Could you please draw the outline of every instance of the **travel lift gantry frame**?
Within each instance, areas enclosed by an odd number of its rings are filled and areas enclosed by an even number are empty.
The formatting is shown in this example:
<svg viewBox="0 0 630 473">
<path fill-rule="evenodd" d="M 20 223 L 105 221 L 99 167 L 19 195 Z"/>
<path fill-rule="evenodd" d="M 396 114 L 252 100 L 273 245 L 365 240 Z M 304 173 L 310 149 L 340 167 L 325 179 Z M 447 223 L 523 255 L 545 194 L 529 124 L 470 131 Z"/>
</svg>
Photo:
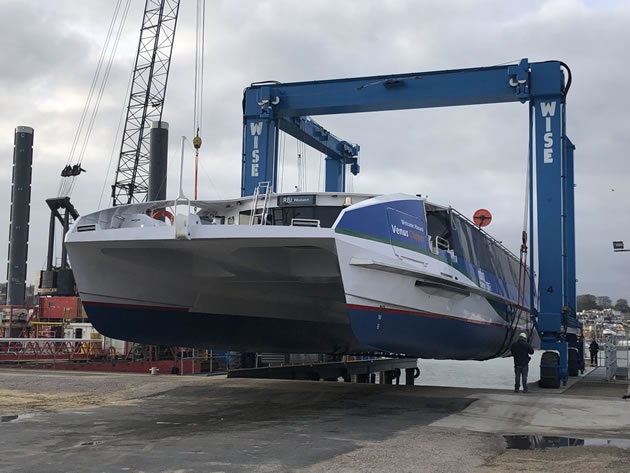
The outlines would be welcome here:
<svg viewBox="0 0 630 473">
<path fill-rule="evenodd" d="M 275 192 L 278 157 L 278 131 L 282 130 L 320 151 L 326 155 L 326 191 L 344 191 L 345 164 L 351 164 L 351 172 L 359 173 L 357 158 L 359 148 L 335 137 L 307 116 L 509 102 L 529 103 L 530 219 L 530 268 L 534 268 L 534 243 L 537 243 L 540 307 L 536 312 L 536 293 L 532 270 L 531 277 L 530 305 L 543 350 L 556 350 L 560 357 L 559 378 L 566 384 L 568 377 L 568 347 L 578 348 L 578 365 L 583 368 L 583 341 L 581 335 L 582 323 L 576 319 L 576 298 L 573 145 L 566 135 L 566 95 L 571 83 L 569 68 L 560 61 L 530 62 L 523 58 L 518 64 L 466 69 L 291 83 L 266 82 L 253 84 L 244 91 L 242 182 L 241 195 L 253 195 L 259 182 L 270 182 Z M 536 173 L 536 219 L 534 215 L 533 169 Z M 563 66 L 569 74 L 565 82 Z"/>
</svg>

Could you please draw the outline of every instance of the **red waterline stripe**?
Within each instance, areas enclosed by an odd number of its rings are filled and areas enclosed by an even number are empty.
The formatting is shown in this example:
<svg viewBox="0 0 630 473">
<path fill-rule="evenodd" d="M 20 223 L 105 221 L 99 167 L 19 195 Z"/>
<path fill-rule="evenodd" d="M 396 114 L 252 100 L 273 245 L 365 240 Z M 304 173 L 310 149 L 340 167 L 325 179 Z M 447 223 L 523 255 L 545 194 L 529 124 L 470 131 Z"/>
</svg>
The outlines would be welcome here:
<svg viewBox="0 0 630 473">
<path fill-rule="evenodd" d="M 132 309 L 157 310 L 169 311 L 184 312 L 188 312 L 188 308 L 172 307 L 157 306 L 143 305 L 121 304 L 113 303 L 95 302 L 89 301 L 82 301 L 84 306 L 105 307 Z"/>
<path fill-rule="evenodd" d="M 483 321 L 473 320 L 455 316 L 425 312 L 421 312 L 388 308 L 383 308 L 371 306 L 366 306 L 354 304 L 347 304 L 347 307 L 351 309 L 356 309 L 372 311 L 415 316 L 438 319 L 446 319 L 481 325 L 496 326 L 496 327 L 507 328 L 507 325 Z"/>
</svg>

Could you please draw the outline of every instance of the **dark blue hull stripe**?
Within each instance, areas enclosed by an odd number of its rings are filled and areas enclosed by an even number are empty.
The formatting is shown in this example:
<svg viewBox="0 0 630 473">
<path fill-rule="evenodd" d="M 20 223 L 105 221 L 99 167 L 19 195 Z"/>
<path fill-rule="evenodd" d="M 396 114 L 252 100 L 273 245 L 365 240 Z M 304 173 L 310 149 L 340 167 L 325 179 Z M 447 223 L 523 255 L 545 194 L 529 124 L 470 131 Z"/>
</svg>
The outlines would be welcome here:
<svg viewBox="0 0 630 473">
<path fill-rule="evenodd" d="M 131 305 L 119 305 L 85 302 L 84 305 L 90 321 L 100 333 L 113 338 L 147 344 L 194 347 L 250 352 L 335 353 L 386 352 L 428 358 L 463 359 L 484 359 L 494 356 L 503 344 L 508 330 L 508 326 L 437 314 L 354 305 L 348 305 L 349 324 L 337 324 L 263 317 L 240 316 L 189 312 L 179 309 Z"/>
<path fill-rule="evenodd" d="M 189 312 L 179 309 L 145 306 L 120 305 L 84 302 L 85 309 L 89 320 L 100 333 L 112 338 L 147 344 L 220 349 L 248 352 L 323 353 L 345 353 L 358 350 L 358 345 L 349 324 L 339 324 L 260 317 L 240 316 Z"/>
<path fill-rule="evenodd" d="M 448 359 L 487 359 L 495 356 L 504 343 L 509 328 L 505 325 L 476 321 L 457 317 L 426 313 L 402 311 L 365 306 L 349 305 L 349 312 L 352 330 L 361 344 L 373 346 L 384 352 L 403 354 L 425 358 Z"/>
</svg>

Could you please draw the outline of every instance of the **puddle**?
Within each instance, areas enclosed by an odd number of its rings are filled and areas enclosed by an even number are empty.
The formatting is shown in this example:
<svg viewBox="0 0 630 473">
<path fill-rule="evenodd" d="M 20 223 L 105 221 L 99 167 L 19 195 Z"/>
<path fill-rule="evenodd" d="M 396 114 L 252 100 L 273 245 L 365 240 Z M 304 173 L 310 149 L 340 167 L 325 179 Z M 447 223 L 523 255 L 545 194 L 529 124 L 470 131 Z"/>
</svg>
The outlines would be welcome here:
<svg viewBox="0 0 630 473">
<path fill-rule="evenodd" d="M 18 415 L 6 415 L 4 416 L 0 416 L 0 422 L 10 422 L 14 420 L 18 419 Z"/>
<path fill-rule="evenodd" d="M 553 448 L 587 446 L 612 446 L 622 448 L 630 448 L 630 439 L 624 439 L 581 438 L 535 435 L 503 435 L 506 442 L 507 449 L 531 450 L 539 450 Z"/>
</svg>

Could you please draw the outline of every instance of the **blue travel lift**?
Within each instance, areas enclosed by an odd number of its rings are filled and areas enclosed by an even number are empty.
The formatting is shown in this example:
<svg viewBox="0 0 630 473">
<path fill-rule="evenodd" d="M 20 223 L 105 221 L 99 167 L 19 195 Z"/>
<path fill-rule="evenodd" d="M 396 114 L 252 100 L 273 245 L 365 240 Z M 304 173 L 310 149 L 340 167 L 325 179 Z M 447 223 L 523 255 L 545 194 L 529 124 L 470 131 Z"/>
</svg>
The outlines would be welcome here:
<svg viewBox="0 0 630 473">
<path fill-rule="evenodd" d="M 560 366 L 541 367 L 542 379 L 552 377 L 550 385 L 562 382 L 566 385 L 569 374 L 569 349 L 578 350 L 572 358 L 572 375 L 584 367 L 582 324 L 576 317 L 576 296 L 573 145 L 566 135 L 566 96 L 571 84 L 571 74 L 567 65 L 559 61 L 530 62 L 526 58 L 513 65 L 292 83 L 265 82 L 253 84 L 244 91 L 242 180 L 241 195 L 253 195 L 259 182 L 270 182 L 276 191 L 278 154 L 278 132 L 282 130 L 326 155 L 326 191 L 345 191 L 345 174 L 348 163 L 355 176 L 360 170 L 357 156 L 360 147 L 339 139 L 312 120 L 309 116 L 509 102 L 529 103 L 530 219 L 530 268 L 534 268 L 534 249 L 537 248 L 539 283 L 539 310 L 536 310 L 536 290 L 532 270 L 530 300 L 534 323 L 541 340 L 541 349 L 558 352 Z"/>
</svg>

